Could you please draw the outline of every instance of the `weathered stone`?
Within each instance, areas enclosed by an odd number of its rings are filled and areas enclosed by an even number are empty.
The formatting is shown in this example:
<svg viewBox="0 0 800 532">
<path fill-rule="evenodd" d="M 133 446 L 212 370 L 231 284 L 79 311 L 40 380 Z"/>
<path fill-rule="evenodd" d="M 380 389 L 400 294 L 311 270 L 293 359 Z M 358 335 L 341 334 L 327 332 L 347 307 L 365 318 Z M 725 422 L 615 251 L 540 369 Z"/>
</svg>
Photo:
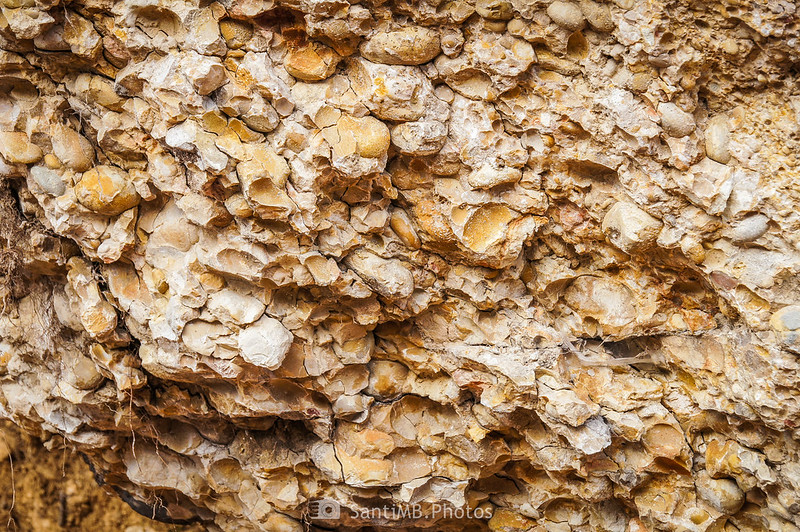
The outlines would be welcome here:
<svg viewBox="0 0 800 532">
<path fill-rule="evenodd" d="M 82 357 L 77 359 L 72 369 L 73 380 L 72 382 L 75 387 L 82 390 L 94 390 L 104 381 L 104 377 L 98 370 L 94 362 L 90 359 L 86 357 Z"/>
<path fill-rule="evenodd" d="M 9 131 L 0 131 L 0 155 L 9 163 L 29 164 L 38 162 L 43 157 L 43 153 L 41 149 L 30 141 L 25 133 Z"/>
<path fill-rule="evenodd" d="M 264 145 L 258 145 L 251 150 L 249 159 L 238 164 L 236 170 L 244 195 L 254 212 L 260 216 L 267 219 L 284 216 L 293 210 L 293 204 L 284 190 L 285 185 L 290 174 L 290 169 L 285 160 L 272 150 Z"/>
<path fill-rule="evenodd" d="M 616 27 L 608 5 L 590 0 L 580 0 L 580 8 L 587 21 L 591 28 L 599 32 L 612 32 Z"/>
<path fill-rule="evenodd" d="M 696 482 L 698 495 L 707 503 L 716 510 L 724 514 L 730 515 L 735 513 L 743 506 L 745 499 L 745 495 L 734 480 L 730 479 L 715 479 L 710 477 L 707 472 L 703 471 L 698 475 Z"/>
<path fill-rule="evenodd" d="M 504 238 L 508 225 L 516 216 L 510 209 L 500 205 L 480 207 L 471 215 L 464 226 L 463 239 L 466 246 L 474 251 L 481 253 Z"/>
<path fill-rule="evenodd" d="M 422 156 L 434 154 L 440 151 L 446 140 L 447 132 L 447 126 L 437 121 L 418 121 L 416 122 L 407 122 L 396 125 L 391 130 L 391 139 L 392 143 L 400 152 L 405 154 Z"/>
<path fill-rule="evenodd" d="M 74 256 L 68 263 L 69 270 L 67 276 L 69 283 L 70 291 L 68 295 L 75 298 L 71 303 L 77 308 L 80 321 L 88 334 L 94 338 L 102 338 L 112 334 L 117 324 L 117 315 L 112 305 L 102 296 L 97 282 L 92 275 L 89 262 Z"/>
<path fill-rule="evenodd" d="M 662 223 L 632 203 L 626 202 L 616 202 L 603 219 L 602 229 L 612 243 L 624 251 L 631 252 L 647 248 L 655 242 L 662 227 Z"/>
<path fill-rule="evenodd" d="M 252 38 L 254 33 L 252 25 L 245 21 L 230 19 L 226 19 L 219 22 L 220 32 L 222 36 L 226 41 L 227 48 L 236 49 L 241 48 Z"/>
<path fill-rule="evenodd" d="M 8 28 L 17 39 L 34 39 L 40 35 L 52 26 L 55 20 L 46 10 L 39 9 L 32 6 L 16 6 L 2 8 L 2 15 L 4 19 L 4 26 Z"/>
<path fill-rule="evenodd" d="M 47 193 L 54 196 L 60 196 L 66 191 L 66 187 L 62 179 L 57 172 L 47 168 L 39 166 L 31 167 L 30 173 L 36 183 Z"/>
<path fill-rule="evenodd" d="M 63 39 L 69 46 L 72 53 L 82 58 L 89 60 L 96 60 L 102 52 L 102 40 L 100 35 L 95 29 L 90 21 L 74 12 L 69 10 L 65 10 L 66 15 L 64 24 L 63 35 Z"/>
<path fill-rule="evenodd" d="M 251 364 L 273 370 L 279 369 L 288 352 L 294 337 L 278 320 L 265 316 L 241 331 L 238 336 L 238 349 L 243 359 Z"/>
<path fill-rule="evenodd" d="M 329 77 L 334 73 L 341 58 L 336 52 L 329 47 L 317 42 L 312 42 L 303 47 L 290 49 L 286 57 L 284 64 L 287 72 L 294 77 L 306 81 L 320 81 Z"/>
<path fill-rule="evenodd" d="M 227 74 L 225 69 L 219 60 L 210 58 L 199 58 L 187 65 L 183 70 L 184 74 L 188 77 L 198 94 L 205 96 L 216 90 L 227 81 Z"/>
<path fill-rule="evenodd" d="M 707 156 L 711 159 L 722 164 L 726 164 L 731 160 L 730 145 L 730 128 L 727 115 L 719 115 L 714 117 L 707 123 L 705 131 L 705 151 Z"/>
<path fill-rule="evenodd" d="M 419 249 L 421 242 L 407 213 L 401 210 L 393 211 L 390 224 L 392 228 L 403 242 L 406 245 L 412 249 Z"/>
<path fill-rule="evenodd" d="M 362 158 L 375 159 L 382 159 L 386 157 L 390 142 L 390 135 L 387 125 L 372 117 L 355 118 L 349 115 L 342 115 L 333 128 L 329 141 L 335 154 L 340 157 L 345 157 L 355 154 Z"/>
<path fill-rule="evenodd" d="M 382 31 L 378 30 L 373 36 L 362 44 L 360 50 L 363 56 L 373 62 L 397 65 L 417 65 L 430 61 L 440 53 L 441 49 L 439 35 L 432 29 L 419 26 L 406 26 L 406 27 L 394 30 Z"/>
<path fill-rule="evenodd" d="M 707 214 L 717 215 L 723 212 L 727 206 L 737 180 L 736 175 L 730 167 L 708 158 L 703 158 L 700 162 L 692 166 L 685 171 L 677 174 L 676 182 L 688 199 L 705 210 Z"/>
<path fill-rule="evenodd" d="M 790 305 L 781 309 L 773 314 L 769 322 L 776 331 L 795 331 L 800 330 L 800 305 Z"/>
<path fill-rule="evenodd" d="M 588 403 L 580 398 L 573 390 L 544 390 L 540 390 L 540 394 L 547 402 L 545 406 L 545 412 L 553 417 L 565 422 L 574 427 L 578 427 L 582 425 L 590 418 L 599 412 L 599 407 Z"/>
<path fill-rule="evenodd" d="M 360 249 L 351 253 L 346 259 L 348 265 L 363 278 L 365 282 L 381 295 L 388 298 L 405 298 L 412 294 L 414 287 L 414 279 L 410 270 L 400 261 L 392 259 L 388 260 L 378 256 L 366 250 Z"/>
<path fill-rule="evenodd" d="M 53 131 L 52 140 L 53 152 L 60 162 L 69 168 L 77 172 L 84 172 L 88 170 L 92 167 L 95 153 L 91 143 L 87 139 L 71 128 L 62 126 L 57 126 Z"/>
<path fill-rule="evenodd" d="M 661 124 L 667 134 L 673 137 L 685 137 L 694 131 L 696 126 L 695 121 L 692 115 L 684 111 L 674 104 L 675 103 L 662 103 L 658 105 L 658 110 L 661 116 Z"/>
<path fill-rule="evenodd" d="M 238 325 L 246 325 L 254 322 L 264 313 L 265 307 L 257 298 L 243 295 L 235 291 L 228 289 L 224 289 L 220 291 L 212 294 L 208 298 L 207 306 L 208 310 L 221 321 Z"/>
<path fill-rule="evenodd" d="M 512 3 L 507 0 L 482 0 L 476 3 L 476 11 L 480 16 L 493 21 L 502 21 L 511 19 L 514 13 Z"/>
<path fill-rule="evenodd" d="M 547 14 L 555 23 L 564 28 L 571 31 L 581 30 L 585 24 L 584 14 L 579 6 L 573 3 L 557 0 L 548 6 L 547 10 Z"/>
<path fill-rule="evenodd" d="M 595 320 L 613 331 L 629 325 L 637 318 L 637 311 L 632 292 L 625 286 L 612 280 L 588 276 L 584 276 L 576 279 L 565 292 L 564 298 L 568 305 L 581 315 Z"/>
<path fill-rule="evenodd" d="M 436 102 L 430 98 L 432 89 L 431 84 L 417 68 L 404 66 L 394 67 L 369 62 L 363 59 L 349 61 L 348 75 L 353 89 L 373 114 L 380 119 L 398 121 L 413 121 L 421 119 L 427 113 L 426 105 L 432 107 Z"/>
<path fill-rule="evenodd" d="M 497 169 L 487 164 L 469 174 L 467 181 L 472 188 L 481 189 L 489 189 L 499 185 L 514 183 L 520 180 L 522 176 L 522 172 L 516 168 L 506 168 Z"/>
<path fill-rule="evenodd" d="M 84 173 L 74 188 L 79 202 L 87 208 L 96 213 L 111 216 L 117 215 L 139 204 L 140 198 L 127 173 L 119 168 L 112 166 L 100 165 Z"/>
<path fill-rule="evenodd" d="M 733 224 L 732 233 L 733 240 L 740 243 L 749 242 L 757 239 L 766 233 L 769 228 L 769 218 L 760 214 L 756 214 L 747 217 Z"/>
</svg>

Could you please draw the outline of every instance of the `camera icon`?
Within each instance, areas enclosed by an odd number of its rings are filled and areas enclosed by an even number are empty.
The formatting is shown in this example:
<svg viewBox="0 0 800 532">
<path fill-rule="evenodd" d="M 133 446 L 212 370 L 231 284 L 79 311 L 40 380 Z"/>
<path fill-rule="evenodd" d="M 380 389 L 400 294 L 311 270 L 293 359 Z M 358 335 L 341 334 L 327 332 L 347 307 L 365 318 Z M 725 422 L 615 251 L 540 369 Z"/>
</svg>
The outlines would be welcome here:
<svg viewBox="0 0 800 532">
<path fill-rule="evenodd" d="M 308 507 L 310 519 L 317 520 L 332 520 L 339 519 L 341 511 L 340 505 L 337 501 L 326 499 L 318 499 L 320 500 L 311 501 Z"/>
</svg>

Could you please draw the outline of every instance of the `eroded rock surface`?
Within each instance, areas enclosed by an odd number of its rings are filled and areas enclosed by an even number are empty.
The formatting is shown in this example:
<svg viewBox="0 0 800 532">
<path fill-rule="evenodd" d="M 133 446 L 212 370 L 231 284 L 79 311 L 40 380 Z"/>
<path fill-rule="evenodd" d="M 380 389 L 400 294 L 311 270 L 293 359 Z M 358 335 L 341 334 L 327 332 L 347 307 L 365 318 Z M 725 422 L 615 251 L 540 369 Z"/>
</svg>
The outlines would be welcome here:
<svg viewBox="0 0 800 532">
<path fill-rule="evenodd" d="M 153 515 L 222 530 L 401 529 L 524 531 L 529 530 L 797 530 L 800 525 L 800 250 L 800 110 L 798 5 L 792 2 L 438 1 L 223 0 L 219 2 L 6 0 L 0 2 L 0 377 L 0 414 L 30 430 L 48 432 L 85 454 L 100 478 Z M 313 519 L 312 503 L 324 498 L 342 505 L 340 519 Z M 390 522 L 367 510 L 383 507 L 420 509 Z"/>
</svg>

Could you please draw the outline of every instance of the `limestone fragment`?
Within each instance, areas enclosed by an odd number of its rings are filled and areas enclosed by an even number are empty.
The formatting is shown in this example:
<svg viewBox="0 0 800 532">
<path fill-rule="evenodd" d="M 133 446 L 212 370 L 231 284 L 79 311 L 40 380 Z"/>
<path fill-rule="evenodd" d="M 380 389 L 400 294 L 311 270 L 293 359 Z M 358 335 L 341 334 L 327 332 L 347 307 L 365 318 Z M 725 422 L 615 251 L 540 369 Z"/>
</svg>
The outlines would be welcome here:
<svg viewBox="0 0 800 532">
<path fill-rule="evenodd" d="M 477 252 L 482 253 L 505 238 L 509 223 L 517 217 L 515 213 L 503 205 L 490 205 L 478 208 L 469 218 L 464 226 L 463 237 L 465 245 L 472 250 Z"/>
<path fill-rule="evenodd" d="M 773 314 L 770 320 L 770 323 L 775 330 L 784 332 L 800 330 L 800 305 L 788 305 Z"/>
<path fill-rule="evenodd" d="M 69 46 L 73 54 L 88 60 L 96 60 L 102 51 L 102 42 L 101 37 L 89 20 L 70 10 L 65 10 L 65 20 L 63 28 L 63 39 Z"/>
<path fill-rule="evenodd" d="M 217 59 L 208 58 L 200 56 L 196 56 L 183 67 L 183 71 L 190 80 L 197 93 L 203 96 L 207 95 L 216 90 L 227 81 L 227 76 L 226 71 L 221 62 Z"/>
<path fill-rule="evenodd" d="M 481 16 L 489 20 L 496 21 L 502 21 L 511 19 L 514 13 L 512 3 L 506 0 L 482 0 L 476 3 L 476 12 Z"/>
<path fill-rule="evenodd" d="M 406 212 L 401 210 L 395 210 L 392 214 L 390 224 L 392 228 L 397 234 L 404 244 L 408 246 L 412 249 L 419 249 L 421 242 L 412 223 L 410 218 Z"/>
<path fill-rule="evenodd" d="M 411 67 L 390 67 L 370 62 L 363 59 L 349 61 L 348 76 L 352 83 L 353 90 L 362 98 L 364 103 L 376 117 L 383 120 L 404 121 L 414 121 L 422 118 L 426 111 L 427 97 L 431 91 L 431 85 L 419 69 Z"/>
<path fill-rule="evenodd" d="M 588 23 L 594 30 L 601 32 L 610 32 L 614 30 L 616 26 L 613 19 L 608 5 L 603 3 L 596 2 L 593 0 L 581 0 L 579 4 L 580 8 Z"/>
<path fill-rule="evenodd" d="M 792 530 L 800 523 L 800 389 L 796 377 L 800 352 L 798 169 L 797 23 L 792 2 L 691 2 L 467 0 L 400 1 L 246 0 L 211 2 L 0 0 L 0 415 L 84 454 L 101 479 L 149 515 L 222 531 L 330 529 L 524 530 L 701 531 Z M 339 504 L 340 520 L 313 519 L 315 504 L 327 499 Z M 415 510 L 398 520 L 374 517 L 376 506 Z M 475 517 L 431 513 L 437 505 Z"/>
<path fill-rule="evenodd" d="M 117 324 L 117 315 L 112 305 L 102 297 L 98 284 L 93 275 L 88 261 L 75 257 L 68 262 L 69 271 L 68 275 L 69 285 L 72 293 L 76 299 L 73 304 L 77 305 L 81 323 L 87 332 L 94 338 L 104 338 L 113 332 Z"/>
<path fill-rule="evenodd" d="M 384 124 L 369 117 L 359 119 L 345 115 L 337 123 L 337 130 L 340 135 L 341 142 L 334 145 L 334 149 L 344 153 L 351 149 L 350 146 L 355 146 L 355 152 L 366 158 L 382 158 L 388 151 L 389 135 Z"/>
<path fill-rule="evenodd" d="M 238 334 L 238 349 L 242 358 L 251 364 L 271 370 L 275 370 L 280 367 L 289 350 L 293 340 L 293 334 L 277 320 L 268 316 L 264 316 L 243 330 Z"/>
<path fill-rule="evenodd" d="M 288 53 L 285 60 L 284 65 L 289 74 L 299 79 L 306 81 L 321 81 L 331 76 L 334 72 L 341 58 L 336 52 L 329 47 L 317 42 L 312 42 L 307 45 L 299 48 L 292 48 Z"/>
<path fill-rule="evenodd" d="M 730 166 L 718 162 L 710 158 L 705 158 L 684 172 L 677 174 L 676 180 L 681 190 L 689 200 L 703 208 L 708 214 L 715 215 L 722 213 L 726 208 L 736 182 L 736 174 Z"/>
<path fill-rule="evenodd" d="M 236 49 L 243 47 L 253 36 L 253 28 L 251 24 L 245 21 L 230 19 L 226 19 L 219 22 L 220 32 L 222 36 L 226 41 L 227 48 Z"/>
<path fill-rule="evenodd" d="M 100 165 L 84 173 L 74 189 L 79 202 L 87 208 L 99 214 L 115 216 L 137 205 L 140 201 L 140 197 L 131 182 L 127 172 L 115 166 Z"/>
<path fill-rule="evenodd" d="M 579 427 L 593 416 L 599 414 L 599 406 L 591 404 L 580 398 L 574 391 L 568 390 L 548 390 L 543 386 L 540 395 L 547 400 L 545 407 L 545 412 L 550 415 L 569 424 L 574 427 Z"/>
<path fill-rule="evenodd" d="M 584 15 L 579 6 L 571 2 L 557 0 L 548 6 L 547 10 L 547 14 L 555 23 L 564 28 L 571 31 L 576 31 L 584 28 L 585 22 Z"/>
<path fill-rule="evenodd" d="M 238 325 L 246 325 L 254 322 L 264 313 L 265 307 L 257 298 L 243 295 L 233 290 L 228 289 L 224 289 L 210 295 L 207 304 L 207 308 L 212 314 L 225 323 L 230 323 Z"/>
<path fill-rule="evenodd" d="M 4 19 L 5 25 L 19 39 L 33 39 L 40 35 L 48 29 L 54 24 L 55 20 L 46 10 L 36 8 L 31 5 L 12 5 L 1 8 Z"/>
<path fill-rule="evenodd" d="M 761 214 L 754 214 L 743 219 L 733 224 L 732 233 L 733 240 L 740 243 L 749 242 L 757 239 L 766 233 L 769 228 L 769 218 Z"/>
<path fill-rule="evenodd" d="M 430 61 L 438 55 L 441 49 L 439 35 L 435 30 L 419 26 L 406 26 L 400 29 L 390 30 L 379 30 L 361 45 L 360 50 L 363 56 L 373 62 L 397 65 L 417 65 Z"/>
<path fill-rule="evenodd" d="M 661 115 L 661 124 L 667 134 L 674 137 L 684 137 L 693 132 L 696 126 L 695 121 L 692 115 L 684 111 L 672 102 L 658 104 L 658 110 Z"/>
<path fill-rule="evenodd" d="M 362 277 L 366 283 L 381 295 L 390 299 L 410 297 L 414 289 L 414 277 L 410 270 L 401 261 L 394 259 L 385 259 L 365 249 L 359 249 L 349 254 L 346 260 L 347 265 Z"/>
<path fill-rule="evenodd" d="M 707 472 L 703 471 L 698 475 L 697 484 L 698 495 L 706 502 L 716 510 L 724 514 L 734 514 L 741 508 L 745 500 L 745 495 L 734 480 L 728 478 L 716 479 L 712 478 Z"/>
<path fill-rule="evenodd" d="M 48 168 L 39 166 L 35 166 L 31 168 L 30 173 L 34 180 L 45 192 L 54 196 L 61 196 L 66 190 L 66 186 L 64 182 L 57 172 Z"/>
<path fill-rule="evenodd" d="M 43 157 L 43 153 L 41 149 L 30 141 L 25 133 L 12 131 L 0 131 L 0 155 L 9 163 L 29 164 L 38 162 Z"/>
<path fill-rule="evenodd" d="M 405 154 L 422 156 L 434 154 L 441 150 L 446 140 L 448 130 L 446 125 L 437 121 L 417 121 L 415 122 L 407 122 L 396 125 L 391 130 L 391 137 L 392 143 L 400 152 Z"/>
<path fill-rule="evenodd" d="M 380 171 L 385 167 L 391 137 L 388 127 L 382 122 L 370 116 L 359 118 L 343 113 L 332 126 L 323 129 L 323 136 L 331 146 L 334 166 L 341 171 L 355 175 L 363 175 Z"/>
<path fill-rule="evenodd" d="M 718 115 L 709 120 L 705 130 L 705 151 L 707 156 L 711 159 L 719 163 L 726 164 L 731 160 L 730 145 L 730 128 L 727 115 Z"/>
<path fill-rule="evenodd" d="M 637 318 L 637 308 L 631 291 L 622 284 L 612 280 L 589 276 L 576 278 L 565 292 L 564 297 L 569 306 L 577 311 L 582 315 L 593 319 L 613 331 L 626 326 Z"/>
<path fill-rule="evenodd" d="M 515 183 L 521 179 L 522 173 L 519 169 L 504 167 L 499 169 L 495 168 L 488 164 L 486 164 L 469 174 L 467 181 L 471 187 L 478 189 L 489 189 L 499 185 Z"/>
<path fill-rule="evenodd" d="M 244 194 L 250 206 L 256 214 L 263 218 L 268 219 L 284 216 L 293 210 L 293 205 L 283 188 L 289 173 L 289 167 L 282 158 L 273 152 L 268 150 L 263 152 L 264 156 L 258 155 L 253 159 L 237 164 L 237 173 Z"/>
<path fill-rule="evenodd" d="M 51 139 L 53 148 L 53 152 L 64 165 L 77 172 L 84 172 L 88 170 L 92 167 L 95 154 L 94 150 L 90 142 L 84 137 L 72 128 L 63 126 L 59 126 L 54 129 Z"/>
<path fill-rule="evenodd" d="M 76 358 L 74 364 L 70 369 L 72 374 L 71 379 L 73 385 L 80 390 L 94 390 L 103 382 L 104 378 L 97 368 L 93 361 L 87 357 Z"/>
<path fill-rule="evenodd" d="M 625 202 L 616 202 L 603 219 L 602 228 L 611 242 L 624 251 L 630 253 L 645 249 L 653 244 L 657 238 L 663 224 L 633 203 Z"/>
</svg>

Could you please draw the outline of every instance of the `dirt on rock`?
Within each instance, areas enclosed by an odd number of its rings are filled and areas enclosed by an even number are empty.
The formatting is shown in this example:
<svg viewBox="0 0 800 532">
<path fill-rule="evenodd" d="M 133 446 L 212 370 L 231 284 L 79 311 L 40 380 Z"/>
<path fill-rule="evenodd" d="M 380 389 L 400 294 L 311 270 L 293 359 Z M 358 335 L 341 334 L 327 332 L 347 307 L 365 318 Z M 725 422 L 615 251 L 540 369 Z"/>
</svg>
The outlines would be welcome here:
<svg viewBox="0 0 800 532">
<path fill-rule="evenodd" d="M 10 531 L 35 532 L 85 531 L 102 532 L 198 532 L 205 529 L 198 526 L 181 526 L 157 522 L 135 512 L 109 489 L 99 486 L 91 470 L 82 457 L 54 441 L 51 445 L 25 433 L 9 421 L 0 421 L 0 493 L 0 530 L 4 527 Z"/>
</svg>

